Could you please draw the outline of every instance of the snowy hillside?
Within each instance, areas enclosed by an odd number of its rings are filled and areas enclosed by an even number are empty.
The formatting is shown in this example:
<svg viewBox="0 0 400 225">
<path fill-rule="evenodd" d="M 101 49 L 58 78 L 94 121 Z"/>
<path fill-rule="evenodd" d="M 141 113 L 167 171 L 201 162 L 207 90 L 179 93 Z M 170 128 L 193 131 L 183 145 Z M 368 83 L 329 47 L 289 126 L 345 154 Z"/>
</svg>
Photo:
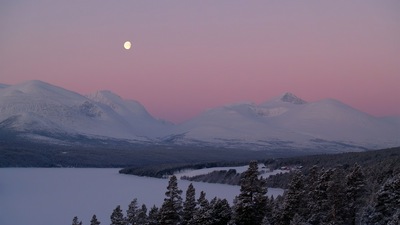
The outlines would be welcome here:
<svg viewBox="0 0 400 225">
<path fill-rule="evenodd" d="M 156 120 L 149 115 L 144 108 L 138 103 L 123 100 L 110 92 L 102 92 L 86 97 L 70 91 L 39 81 L 30 81 L 21 84 L 0 89 L 0 128 L 29 133 L 38 133 L 74 135 L 80 134 L 83 135 L 130 139 L 135 140 L 146 140 L 161 133 L 168 124 Z M 158 132 L 149 132 L 148 127 L 153 129 Z"/>
<path fill-rule="evenodd" d="M 173 137 L 177 137 L 174 141 L 179 143 L 204 142 L 227 143 L 231 142 L 252 144 L 261 148 L 301 148 L 305 149 L 314 148 L 322 148 L 362 150 L 364 148 L 376 148 L 396 146 L 400 145 L 400 127 L 398 123 L 393 123 L 394 118 L 388 119 L 374 117 L 352 108 L 338 101 L 329 99 L 308 103 L 290 92 L 259 105 L 245 103 L 229 105 L 210 110 L 191 120 L 175 128 Z"/>
<path fill-rule="evenodd" d="M 257 105 L 252 103 L 238 103 L 215 108 L 207 111 L 196 117 L 184 123 L 176 125 L 153 118 L 140 103 L 133 100 L 125 100 L 110 91 L 100 91 L 86 96 L 39 81 L 29 81 L 14 86 L 6 85 L 0 85 L 0 131 L 9 131 L 16 132 L 29 137 L 53 142 L 55 135 L 60 140 L 65 136 L 77 136 L 81 135 L 98 139 L 122 139 L 141 143 L 191 145 L 205 145 L 264 150 L 308 150 L 339 151 L 373 149 L 400 146 L 400 117 L 378 118 L 359 111 L 336 100 L 328 99 L 315 102 L 307 102 L 290 93 L 286 93 L 261 104 Z"/>
</svg>

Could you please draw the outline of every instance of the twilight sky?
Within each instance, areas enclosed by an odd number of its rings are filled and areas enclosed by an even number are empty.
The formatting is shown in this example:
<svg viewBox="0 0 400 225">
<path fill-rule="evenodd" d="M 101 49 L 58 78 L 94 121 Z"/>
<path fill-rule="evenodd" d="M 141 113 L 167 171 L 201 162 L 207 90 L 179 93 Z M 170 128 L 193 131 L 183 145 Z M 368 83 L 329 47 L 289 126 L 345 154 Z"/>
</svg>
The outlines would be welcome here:
<svg viewBox="0 0 400 225">
<path fill-rule="evenodd" d="M 104 89 L 110 90 L 124 98 L 138 100 L 156 117 L 176 122 L 182 122 L 209 108 L 235 102 L 246 101 L 260 103 L 288 91 L 308 101 L 313 101 L 325 98 L 334 98 L 370 114 L 378 116 L 400 115 L 400 0 L 305 1 L 249 1 L 223 0 L 179 1 L 175 0 L 163 1 L 130 1 L 126 0 L 112 1 L 92 0 L 88 1 L 18 0 L 0 2 L 0 83 L 15 84 L 25 81 L 37 79 L 84 94 Z M 129 39 L 133 45 L 130 50 L 124 50 L 123 43 Z"/>
</svg>

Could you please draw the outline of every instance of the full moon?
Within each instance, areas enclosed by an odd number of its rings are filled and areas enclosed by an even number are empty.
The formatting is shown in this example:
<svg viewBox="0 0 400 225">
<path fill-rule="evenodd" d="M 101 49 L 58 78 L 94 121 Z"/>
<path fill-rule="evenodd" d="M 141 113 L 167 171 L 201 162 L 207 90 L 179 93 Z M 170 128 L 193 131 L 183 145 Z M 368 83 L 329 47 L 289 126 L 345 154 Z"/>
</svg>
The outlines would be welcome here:
<svg viewBox="0 0 400 225">
<path fill-rule="evenodd" d="M 124 48 L 127 50 L 129 50 L 131 47 L 131 42 L 130 41 L 126 41 L 124 44 Z"/>
</svg>

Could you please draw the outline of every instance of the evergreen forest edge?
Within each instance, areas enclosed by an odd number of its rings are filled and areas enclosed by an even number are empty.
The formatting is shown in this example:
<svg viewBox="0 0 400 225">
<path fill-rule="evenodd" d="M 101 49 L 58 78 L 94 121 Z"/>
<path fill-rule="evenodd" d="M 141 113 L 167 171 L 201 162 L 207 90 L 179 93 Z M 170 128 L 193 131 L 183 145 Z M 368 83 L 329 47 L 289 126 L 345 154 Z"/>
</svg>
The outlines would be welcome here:
<svg viewBox="0 0 400 225">
<path fill-rule="evenodd" d="M 224 224 L 237 225 L 296 225 L 361 224 L 390 225 L 399 224 L 400 220 L 400 166 L 398 162 L 400 158 L 399 148 L 385 150 L 384 154 L 378 151 L 372 152 L 378 156 L 374 159 L 365 160 L 361 167 L 357 162 L 353 165 L 343 164 L 336 164 L 331 167 L 323 167 L 316 165 L 292 171 L 291 177 L 283 196 L 268 197 L 267 181 L 259 176 L 258 161 L 251 161 L 249 167 L 240 177 L 240 192 L 231 207 L 226 199 L 213 198 L 210 202 L 205 197 L 207 193 L 201 192 L 199 198 L 195 200 L 195 189 L 191 183 L 188 187 L 183 201 L 182 194 L 177 185 L 178 180 L 174 175 L 170 177 L 163 204 L 159 207 L 153 205 L 147 214 L 147 205 L 139 206 L 135 197 L 128 207 L 125 215 L 119 204 L 110 215 L 111 225 L 126 225 L 141 224 L 156 225 L 160 224 L 173 225 L 179 224 L 184 225 L 192 224 L 197 225 L 220 225 Z M 95 214 L 89 224 L 99 224 Z M 75 217 L 72 225 L 83 224 Z M 364 156 L 356 157 L 361 160 Z"/>
</svg>

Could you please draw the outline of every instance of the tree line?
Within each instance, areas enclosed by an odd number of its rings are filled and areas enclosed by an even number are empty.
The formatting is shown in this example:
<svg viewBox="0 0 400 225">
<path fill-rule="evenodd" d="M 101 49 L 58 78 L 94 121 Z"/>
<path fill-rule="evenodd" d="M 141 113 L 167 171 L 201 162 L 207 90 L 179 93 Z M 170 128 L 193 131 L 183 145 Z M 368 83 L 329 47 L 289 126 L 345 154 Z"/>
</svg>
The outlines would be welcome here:
<svg viewBox="0 0 400 225">
<path fill-rule="evenodd" d="M 186 191 L 184 201 L 175 176 L 171 176 L 167 188 L 163 204 L 159 207 L 154 206 L 148 210 L 145 204 L 140 206 L 134 198 L 130 204 L 125 216 L 119 205 L 114 209 L 110 217 L 111 225 L 228 225 L 299 225 L 364 224 L 369 225 L 400 224 L 400 174 L 394 170 L 378 188 L 372 185 L 359 164 L 355 164 L 349 168 L 338 167 L 326 169 L 315 166 L 310 168 L 306 174 L 299 171 L 294 172 L 287 189 L 283 195 L 275 198 L 267 196 L 266 180 L 259 176 L 258 165 L 257 161 L 251 161 L 248 170 L 243 173 L 240 182 L 240 194 L 234 199 L 232 207 L 226 199 L 215 198 L 210 201 L 206 199 L 206 193 L 201 192 L 200 197 L 196 199 L 196 191 L 193 185 L 189 185 Z M 101 224 L 94 214 L 89 224 L 94 225 Z M 74 216 L 72 223 L 74 225 L 83 224 Z"/>
</svg>

